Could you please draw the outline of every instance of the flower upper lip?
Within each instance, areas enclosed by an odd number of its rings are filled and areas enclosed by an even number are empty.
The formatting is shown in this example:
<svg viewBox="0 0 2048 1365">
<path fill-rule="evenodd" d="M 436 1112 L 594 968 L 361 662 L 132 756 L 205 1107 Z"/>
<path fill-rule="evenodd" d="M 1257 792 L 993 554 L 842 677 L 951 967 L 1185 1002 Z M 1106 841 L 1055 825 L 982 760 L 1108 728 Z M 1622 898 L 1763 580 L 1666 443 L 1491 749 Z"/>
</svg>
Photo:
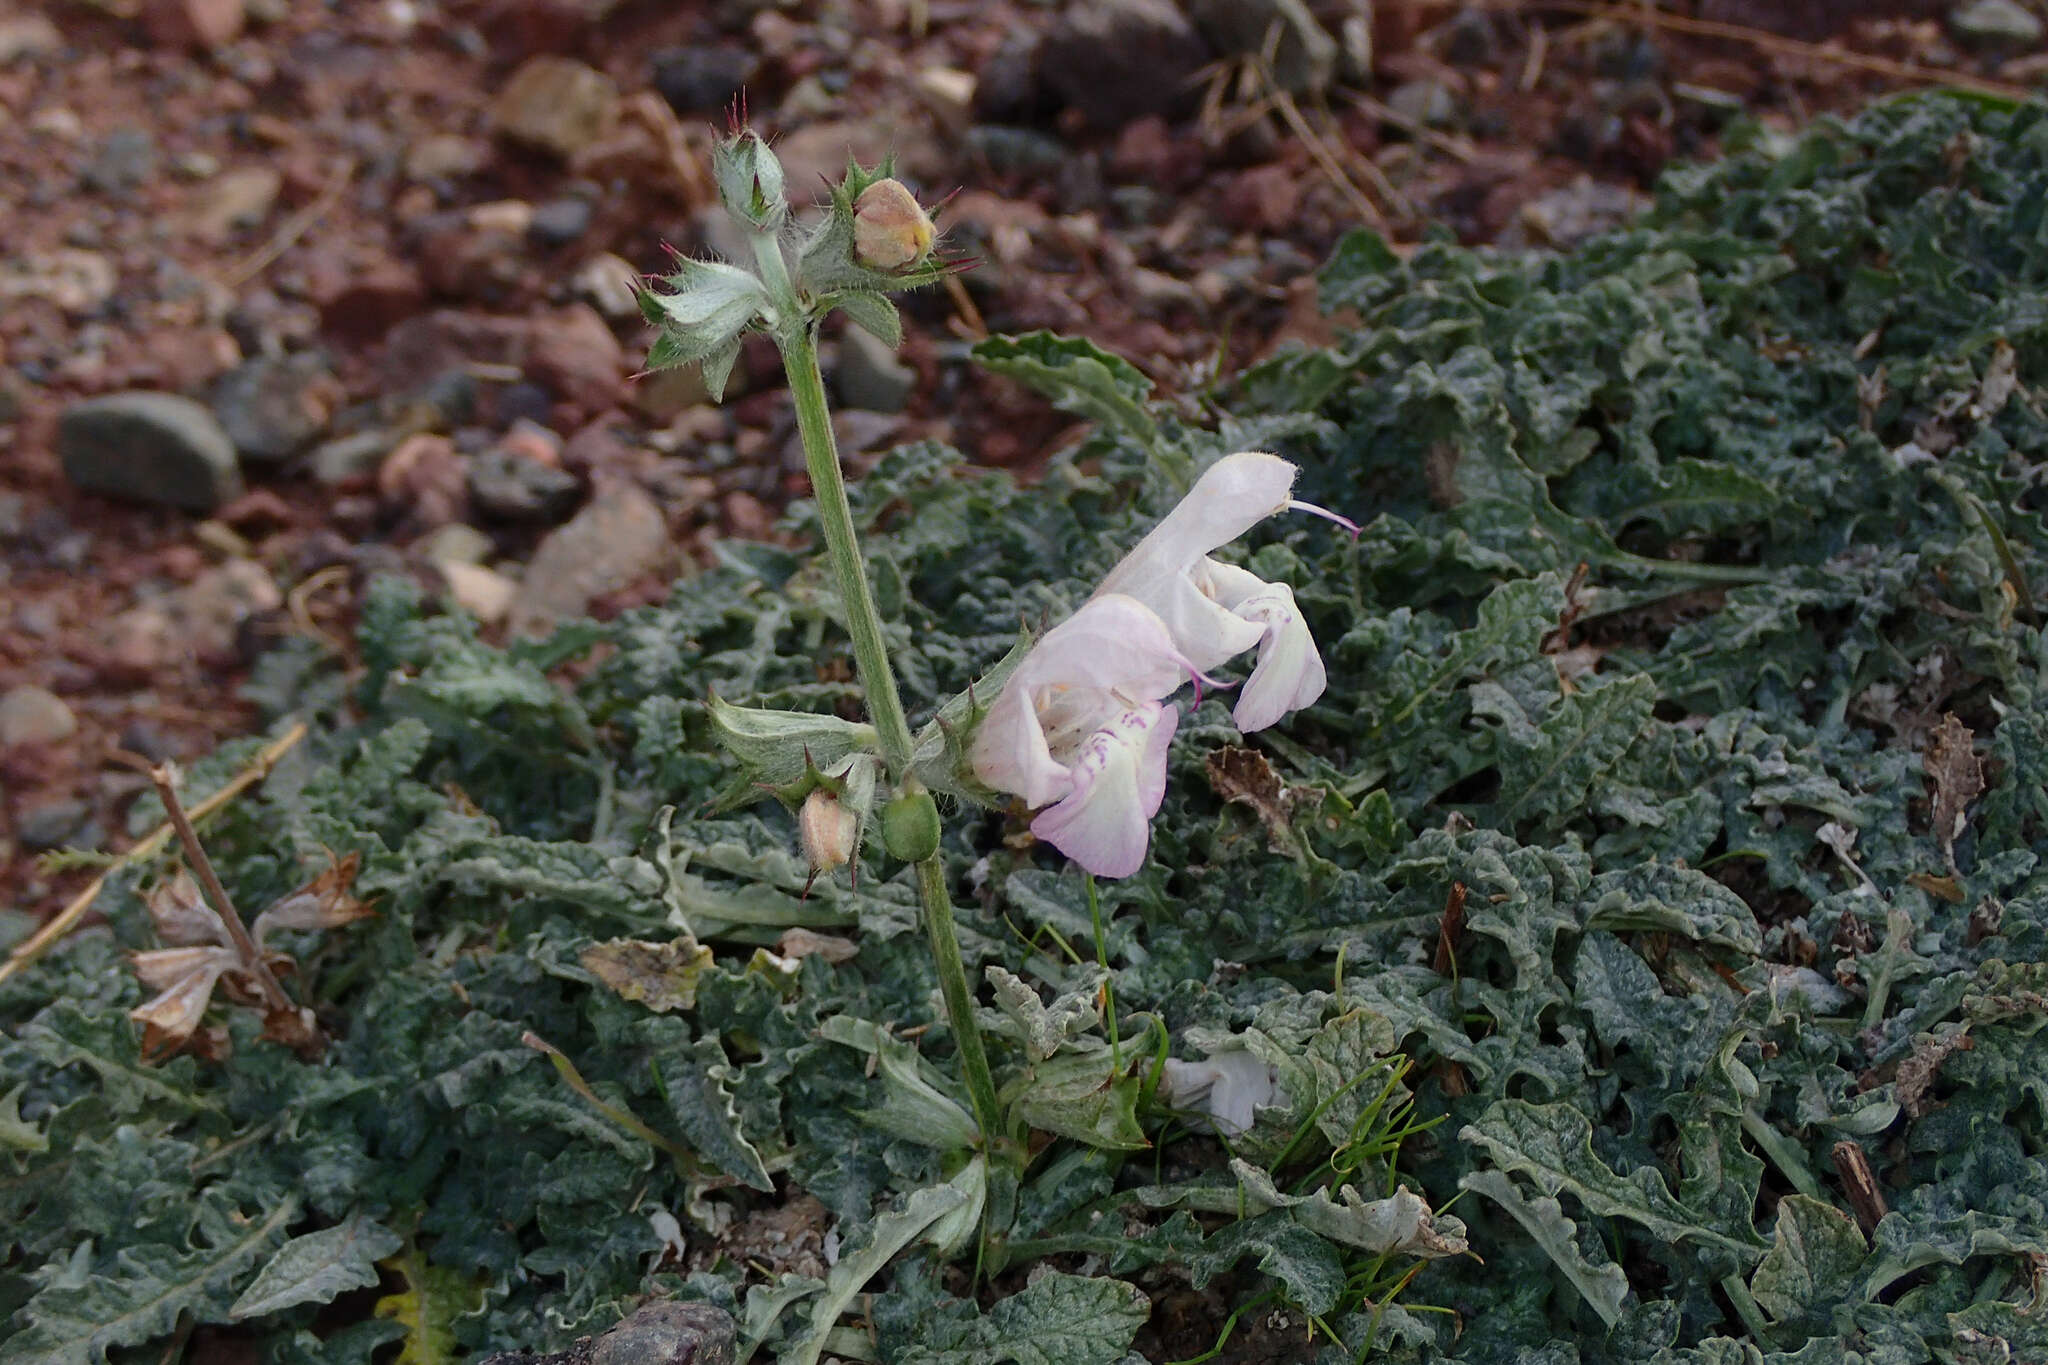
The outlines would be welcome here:
<svg viewBox="0 0 2048 1365">
<path fill-rule="evenodd" d="M 1210 553 L 1278 511 L 1309 510 L 1356 530 L 1354 523 L 1291 497 L 1297 468 L 1274 454 L 1240 451 L 1214 463 L 1175 508 L 1116 565 L 1085 604 L 1031 647 L 980 724 L 971 760 L 980 780 L 1042 809 L 1031 829 L 1099 876 L 1128 876 L 1142 865 L 1152 816 L 1163 799 L 1167 750 L 1179 713 L 1163 703 L 1185 680 L 1215 685 L 1204 673 L 1256 646 L 1259 657 L 1232 713 L 1240 730 L 1256 731 L 1315 701 L 1326 688 L 1326 670 L 1289 587 L 1210 557 Z"/>
</svg>

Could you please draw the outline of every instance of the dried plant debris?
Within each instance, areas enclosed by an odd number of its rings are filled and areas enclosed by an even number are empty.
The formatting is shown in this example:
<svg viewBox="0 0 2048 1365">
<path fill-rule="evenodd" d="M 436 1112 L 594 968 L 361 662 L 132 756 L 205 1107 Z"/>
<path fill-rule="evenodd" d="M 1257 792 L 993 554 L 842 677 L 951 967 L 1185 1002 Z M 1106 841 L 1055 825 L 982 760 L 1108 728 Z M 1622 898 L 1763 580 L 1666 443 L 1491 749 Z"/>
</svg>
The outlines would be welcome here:
<svg viewBox="0 0 2048 1365">
<path fill-rule="evenodd" d="M 2048 1359 L 2034 1276 L 2048 1253 L 2048 640 L 2026 584 L 2048 582 L 2038 281 L 2048 277 L 2048 110 L 1927 96 L 1669 174 L 1644 218 L 1569 252 L 1528 259 L 1352 236 L 1321 273 L 1324 301 L 1356 317 L 1215 387 L 1209 431 L 1087 342 L 1031 335 L 990 342 L 989 362 L 1094 425 L 1029 487 L 930 442 L 883 453 L 851 488 L 909 710 L 928 717 L 1006 655 L 1021 623 L 1061 619 L 1216 456 L 1266 446 L 1303 468 L 1298 497 L 1366 512 L 1361 538 L 1275 521 L 1230 553 L 1294 592 L 1329 670 L 1324 698 L 1238 754 L 1228 691 L 1185 709 L 1145 868 L 1097 891 L 1004 816 L 950 818 L 941 849 L 1009 1126 L 983 1142 L 964 1099 L 907 873 L 875 847 L 845 850 L 861 874 L 816 878 L 788 812 L 717 807 L 740 774 L 712 745 L 714 696 L 833 718 L 849 707 L 848 650 L 801 503 L 775 546 L 734 547 L 662 601 L 501 650 L 397 580 L 371 586 L 351 672 L 305 641 L 283 646 L 263 675 L 314 727 L 292 764 L 206 827 L 206 852 L 329 1045 L 317 1061 L 276 1043 L 204 895 L 156 861 L 110 876 L 96 929 L 0 982 L 0 1363 L 162 1356 L 189 1324 L 218 1324 L 287 1365 L 567 1351 L 652 1299 L 730 1314 L 739 1357 L 1113 1365 L 1232 1351 L 1284 1314 L 1286 1360 L 1814 1365 Z M 254 744 L 195 766 L 194 789 L 238 771 Z M 749 1237 L 796 1208 L 815 1237 Z M 337 858 L 303 887 L 302 856 Z"/>
</svg>

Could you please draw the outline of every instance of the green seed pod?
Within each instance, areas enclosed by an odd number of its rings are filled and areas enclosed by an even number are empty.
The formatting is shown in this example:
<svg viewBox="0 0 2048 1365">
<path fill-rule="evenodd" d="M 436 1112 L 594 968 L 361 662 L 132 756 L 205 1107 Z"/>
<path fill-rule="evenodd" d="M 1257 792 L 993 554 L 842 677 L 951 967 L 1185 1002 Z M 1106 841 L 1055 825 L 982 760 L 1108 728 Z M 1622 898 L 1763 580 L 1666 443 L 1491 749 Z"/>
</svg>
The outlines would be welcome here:
<svg viewBox="0 0 2048 1365">
<path fill-rule="evenodd" d="M 899 795 L 882 808 L 882 827 L 884 846 L 892 856 L 907 862 L 919 862 L 934 855 L 938 849 L 941 830 L 940 820 L 933 797 L 927 791 L 920 790 Z"/>
</svg>

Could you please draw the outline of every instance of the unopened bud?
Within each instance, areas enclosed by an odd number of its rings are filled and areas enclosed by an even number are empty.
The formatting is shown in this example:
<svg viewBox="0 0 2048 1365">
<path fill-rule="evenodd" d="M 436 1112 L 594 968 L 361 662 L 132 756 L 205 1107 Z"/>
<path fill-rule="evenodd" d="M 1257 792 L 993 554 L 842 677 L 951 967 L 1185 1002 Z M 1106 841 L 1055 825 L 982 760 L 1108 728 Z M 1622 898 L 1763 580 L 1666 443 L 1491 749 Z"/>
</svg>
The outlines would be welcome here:
<svg viewBox="0 0 2048 1365">
<path fill-rule="evenodd" d="M 899 795 L 883 808 L 882 825 L 884 846 L 891 855 L 905 862 L 920 862 L 934 855 L 939 845 L 941 826 L 934 800 L 928 792 L 920 790 Z"/>
<path fill-rule="evenodd" d="M 895 178 L 883 178 L 866 187 L 854 202 L 854 233 L 855 258 L 862 264 L 880 271 L 897 271 L 923 260 L 932 250 L 936 234 L 935 227 L 910 190 Z"/>
<path fill-rule="evenodd" d="M 821 787 L 811 792 L 805 799 L 799 813 L 798 823 L 803 850 L 814 874 L 830 871 L 848 863 L 857 851 L 859 825 L 858 816 L 831 791 Z"/>
</svg>

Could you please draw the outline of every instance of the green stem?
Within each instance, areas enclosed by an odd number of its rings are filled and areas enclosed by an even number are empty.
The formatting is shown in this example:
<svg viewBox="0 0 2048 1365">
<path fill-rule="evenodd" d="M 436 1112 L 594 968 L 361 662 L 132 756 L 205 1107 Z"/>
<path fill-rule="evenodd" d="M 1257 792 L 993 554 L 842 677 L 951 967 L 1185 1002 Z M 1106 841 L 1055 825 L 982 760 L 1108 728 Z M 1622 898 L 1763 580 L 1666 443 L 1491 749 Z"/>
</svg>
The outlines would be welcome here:
<svg viewBox="0 0 2048 1365">
<path fill-rule="evenodd" d="M 879 614 L 858 545 L 811 329 L 799 318 L 792 318 L 775 333 L 783 358 L 830 563 L 837 580 L 860 679 L 890 774 L 900 782 L 910 766 L 914 742 L 889 659 Z"/>
<path fill-rule="evenodd" d="M 926 932 L 975 1115 L 985 1146 L 992 1151 L 1003 1135 L 1001 1111 L 983 1040 L 973 1014 L 973 1002 L 966 978 L 942 861 L 937 855 L 915 864 Z"/>
<path fill-rule="evenodd" d="M 839 587 L 859 676 L 887 767 L 900 788 L 908 793 L 916 784 L 910 773 L 914 741 L 889 659 L 878 611 L 860 552 L 830 419 L 812 329 L 797 307 L 777 245 L 767 237 L 756 245 L 766 284 L 785 313 L 773 334 L 782 354 L 829 559 Z M 926 932 L 965 1079 L 984 1143 L 992 1149 L 1002 1138 L 1001 1111 L 958 945 L 954 915 L 941 860 L 935 855 L 915 864 Z"/>
</svg>

